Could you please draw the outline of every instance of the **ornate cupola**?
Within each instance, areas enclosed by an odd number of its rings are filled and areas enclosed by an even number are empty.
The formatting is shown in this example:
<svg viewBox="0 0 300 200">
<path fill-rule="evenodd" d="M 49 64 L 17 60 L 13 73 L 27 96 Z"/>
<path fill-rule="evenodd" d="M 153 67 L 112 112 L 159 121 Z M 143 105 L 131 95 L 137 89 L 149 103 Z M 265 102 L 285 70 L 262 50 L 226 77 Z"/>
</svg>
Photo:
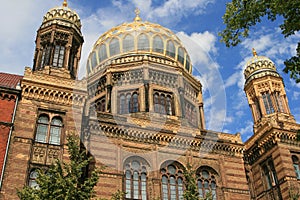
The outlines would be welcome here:
<svg viewBox="0 0 300 200">
<path fill-rule="evenodd" d="M 84 40 L 81 31 L 81 24 L 79 16 L 77 13 L 69 8 L 66 0 L 64 0 L 62 6 L 53 8 L 48 11 L 44 16 L 42 24 L 37 32 L 33 71 L 39 71 L 51 75 L 67 78 L 76 79 L 78 70 L 81 53 L 82 45 Z"/>
<path fill-rule="evenodd" d="M 290 111 L 282 77 L 278 73 L 275 65 L 272 60 L 264 56 L 258 56 L 254 48 L 253 50 L 253 56 L 246 64 L 244 72 L 245 79 L 245 83 L 244 90 L 246 94 L 253 117 L 254 121 L 254 132 L 267 121 L 268 123 L 272 122 L 282 127 L 283 122 L 295 122 L 294 118 Z"/>
</svg>

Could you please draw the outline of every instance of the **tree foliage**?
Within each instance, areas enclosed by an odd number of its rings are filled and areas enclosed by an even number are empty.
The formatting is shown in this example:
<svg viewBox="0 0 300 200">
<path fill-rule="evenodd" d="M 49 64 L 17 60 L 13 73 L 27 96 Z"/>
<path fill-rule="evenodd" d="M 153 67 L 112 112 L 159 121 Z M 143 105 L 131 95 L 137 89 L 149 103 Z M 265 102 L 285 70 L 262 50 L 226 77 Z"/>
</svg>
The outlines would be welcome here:
<svg viewBox="0 0 300 200">
<path fill-rule="evenodd" d="M 241 37 L 246 37 L 249 35 L 249 31 L 250 27 L 257 25 L 256 24 L 261 22 L 262 18 L 266 16 L 268 20 L 275 21 L 279 16 L 283 18 L 283 23 L 279 26 L 282 31 L 282 34 L 286 37 L 293 35 L 300 30 L 300 0 L 289 0 L 285 1 L 279 0 L 233 0 L 226 5 L 226 11 L 223 17 L 223 20 L 226 26 L 226 27 L 220 34 L 222 40 L 226 45 L 228 47 L 235 46 L 241 42 Z M 298 83 L 300 82 L 300 42 L 298 42 L 297 54 L 291 58 L 285 61 L 285 67 L 283 71 L 286 73 L 290 73 L 290 77 Z"/>
<path fill-rule="evenodd" d="M 213 198 L 212 193 L 211 191 L 207 193 L 205 198 L 203 198 L 199 197 L 199 194 L 197 185 L 197 181 L 195 175 L 196 175 L 196 171 L 192 169 L 192 167 L 188 162 L 186 170 L 185 168 L 184 170 L 184 174 L 185 182 L 184 180 L 185 188 L 183 196 L 185 200 L 212 200 Z"/>
<path fill-rule="evenodd" d="M 18 196 L 21 200 L 43 200 L 47 199 L 58 200 L 87 200 L 94 196 L 94 192 L 93 188 L 97 184 L 99 177 L 99 170 L 96 169 L 92 171 L 90 177 L 84 176 L 84 170 L 88 165 L 90 161 L 85 152 L 80 150 L 80 144 L 79 137 L 74 135 L 69 135 L 67 138 L 68 143 L 67 143 L 69 154 L 70 161 L 64 161 L 56 160 L 46 171 L 41 169 L 38 172 L 38 176 L 36 180 L 39 186 L 34 188 L 27 186 L 17 192 Z"/>
</svg>

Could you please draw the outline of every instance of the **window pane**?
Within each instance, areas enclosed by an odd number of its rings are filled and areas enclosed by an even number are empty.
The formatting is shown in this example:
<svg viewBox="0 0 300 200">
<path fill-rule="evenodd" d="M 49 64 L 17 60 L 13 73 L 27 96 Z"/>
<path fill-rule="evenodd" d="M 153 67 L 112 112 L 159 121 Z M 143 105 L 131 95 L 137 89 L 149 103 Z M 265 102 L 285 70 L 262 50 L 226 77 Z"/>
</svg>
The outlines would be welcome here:
<svg viewBox="0 0 300 200">
<path fill-rule="evenodd" d="M 103 43 L 100 47 L 99 51 L 98 49 L 98 54 L 100 61 L 100 62 L 106 59 L 107 57 L 106 47 Z"/>
<path fill-rule="evenodd" d="M 182 64 L 184 64 L 184 52 L 182 48 L 180 46 L 178 49 L 178 53 L 177 60 Z"/>
<path fill-rule="evenodd" d="M 123 50 L 124 54 L 126 52 L 133 51 L 134 49 L 134 40 L 133 36 L 129 35 L 126 35 L 126 36 L 123 41 Z"/>
<path fill-rule="evenodd" d="M 172 57 L 175 58 L 175 46 L 173 42 L 172 41 L 168 41 L 167 44 L 167 49 L 166 53 L 167 55 Z"/>
<path fill-rule="evenodd" d="M 36 139 L 35 139 L 37 142 L 41 142 L 45 143 L 46 141 L 46 137 L 48 130 L 48 125 L 40 124 L 38 124 L 36 136 Z"/>
<path fill-rule="evenodd" d="M 51 126 L 50 131 L 50 136 L 49 143 L 51 144 L 55 144 L 59 145 L 60 143 L 60 139 L 61 127 Z"/>
<path fill-rule="evenodd" d="M 39 188 L 38 183 L 37 185 L 36 178 L 38 177 L 38 173 L 37 170 L 33 170 L 30 172 L 28 186 L 34 188 Z"/>
<path fill-rule="evenodd" d="M 157 36 L 155 36 L 153 40 L 153 47 L 152 47 L 154 52 L 163 53 L 164 49 L 163 39 L 162 41 L 161 37 Z"/>
<path fill-rule="evenodd" d="M 117 38 L 113 38 L 115 39 L 112 39 L 109 45 L 110 51 L 110 56 L 112 56 L 120 53 L 120 47 L 119 40 Z"/>
<path fill-rule="evenodd" d="M 142 34 L 139 36 L 138 43 L 138 50 L 149 50 L 150 46 L 148 37 L 144 34 Z"/>
</svg>

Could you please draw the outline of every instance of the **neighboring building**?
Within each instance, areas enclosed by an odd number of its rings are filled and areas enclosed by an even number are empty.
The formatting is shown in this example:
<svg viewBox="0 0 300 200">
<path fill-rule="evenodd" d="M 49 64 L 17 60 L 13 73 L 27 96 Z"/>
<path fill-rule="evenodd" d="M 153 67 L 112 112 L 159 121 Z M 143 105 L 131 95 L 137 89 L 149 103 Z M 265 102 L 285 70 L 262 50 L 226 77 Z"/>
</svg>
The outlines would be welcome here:
<svg viewBox="0 0 300 200">
<path fill-rule="evenodd" d="M 245 90 L 254 119 L 254 134 L 244 145 L 239 134 L 230 134 L 211 131 L 206 129 L 203 107 L 202 84 L 192 76 L 192 65 L 188 54 L 181 42 L 173 32 L 157 24 L 142 21 L 137 10 L 133 22 L 122 24 L 107 31 L 96 42 L 87 61 L 87 78 L 77 82 L 77 74 L 83 40 L 79 16 L 69 8 L 65 0 L 63 6 L 51 9 L 47 12 L 37 33 L 36 46 L 33 69 L 26 67 L 21 84 L 22 91 L 16 114 L 1 191 L 1 199 L 17 199 L 16 188 L 21 188 L 25 185 L 36 186 L 36 170 L 50 165 L 54 159 L 67 159 L 66 135 L 76 133 L 81 136 L 82 142 L 93 159 L 90 169 L 96 166 L 106 166 L 95 189 L 98 197 L 109 198 L 118 190 L 126 191 L 126 199 L 182 199 L 184 188 L 184 170 L 189 163 L 194 169 L 200 196 L 205 197 L 208 192 L 212 192 L 214 200 L 277 199 L 288 199 L 291 194 L 299 191 L 300 171 L 300 146 L 296 139 L 296 133 L 300 128 L 290 112 L 282 79 L 277 72 L 274 63 L 268 58 L 254 54 L 253 58 L 248 62 L 245 71 Z"/>
<path fill-rule="evenodd" d="M 0 189 L 2 185 L 3 174 L 2 174 L 7 158 L 7 153 L 9 142 L 10 137 L 13 130 L 15 113 L 18 102 L 21 92 L 20 82 L 22 78 L 22 76 L 4 73 L 0 73 Z"/>
</svg>

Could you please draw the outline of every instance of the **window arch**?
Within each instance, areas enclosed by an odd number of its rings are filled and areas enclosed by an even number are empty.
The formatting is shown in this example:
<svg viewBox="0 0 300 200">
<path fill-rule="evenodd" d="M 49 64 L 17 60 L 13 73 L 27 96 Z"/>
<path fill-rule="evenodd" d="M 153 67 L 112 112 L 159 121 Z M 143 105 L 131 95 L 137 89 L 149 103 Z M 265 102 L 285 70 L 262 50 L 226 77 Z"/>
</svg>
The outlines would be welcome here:
<svg viewBox="0 0 300 200">
<path fill-rule="evenodd" d="M 57 116 L 54 116 L 50 122 L 48 115 L 42 115 L 38 118 L 37 125 L 35 140 L 36 142 L 47 143 L 51 144 L 60 145 L 61 133 L 63 124 L 61 118 Z"/>
<path fill-rule="evenodd" d="M 163 92 L 155 91 L 153 95 L 154 112 L 162 114 L 170 115 L 174 115 L 174 107 L 173 98 L 171 93 L 167 93 Z"/>
<path fill-rule="evenodd" d="M 123 52 L 129 52 L 134 50 L 134 39 L 132 35 L 128 34 L 128 36 L 127 34 L 123 40 Z"/>
<path fill-rule="evenodd" d="M 298 179 L 300 179 L 300 169 L 299 165 L 300 163 L 298 157 L 296 155 L 292 155 L 292 159 L 294 168 L 297 178 Z"/>
<path fill-rule="evenodd" d="M 159 36 L 155 36 L 153 39 L 153 47 L 152 47 L 154 52 L 163 53 L 164 49 L 164 44 L 162 38 Z"/>
<path fill-rule="evenodd" d="M 150 49 L 150 45 L 148 36 L 144 34 L 141 34 L 138 39 L 138 50 L 148 50 Z"/>
<path fill-rule="evenodd" d="M 120 48 L 119 39 L 117 38 L 113 38 L 110 42 L 109 46 L 110 52 L 110 56 L 113 56 L 120 53 Z"/>
<path fill-rule="evenodd" d="M 197 183 L 199 195 L 200 198 L 205 198 L 207 197 L 210 192 L 212 196 L 212 200 L 217 200 L 217 184 L 216 177 L 217 173 L 212 169 L 208 167 L 202 167 L 197 170 L 197 175 L 196 173 L 197 179 Z"/>
<path fill-rule="evenodd" d="M 163 200 L 167 200 L 171 199 L 174 200 L 179 200 L 183 199 L 183 195 L 184 189 L 183 184 L 184 178 L 183 171 L 183 167 L 180 163 L 176 162 L 165 162 L 162 166 L 160 171 L 161 173 L 161 186 L 162 198 Z"/>
<path fill-rule="evenodd" d="M 144 159 L 135 157 L 130 157 L 132 158 L 127 159 L 124 164 L 124 186 L 126 194 L 124 198 L 129 199 L 147 200 L 147 173 L 149 166 L 149 165 Z"/>
<path fill-rule="evenodd" d="M 28 182 L 28 186 L 32 188 L 39 188 L 39 185 L 38 185 L 36 180 L 38 176 L 38 172 L 37 169 L 32 169 L 29 174 Z"/>
</svg>

